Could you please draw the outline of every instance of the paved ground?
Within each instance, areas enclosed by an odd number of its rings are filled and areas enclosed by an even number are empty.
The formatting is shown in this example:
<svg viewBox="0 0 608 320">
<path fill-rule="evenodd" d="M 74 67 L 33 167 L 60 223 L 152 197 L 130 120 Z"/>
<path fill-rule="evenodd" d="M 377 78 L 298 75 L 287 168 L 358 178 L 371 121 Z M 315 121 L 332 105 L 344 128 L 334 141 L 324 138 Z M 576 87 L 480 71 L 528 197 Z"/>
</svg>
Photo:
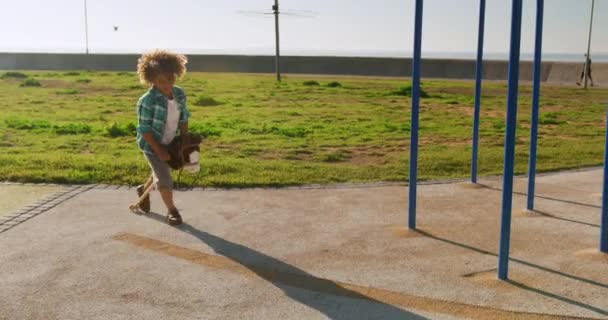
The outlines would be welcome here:
<svg viewBox="0 0 608 320">
<path fill-rule="evenodd" d="M 541 176 L 537 180 L 537 213 L 522 213 L 526 196 L 515 193 L 509 282 L 496 280 L 496 271 L 501 191 L 499 179 L 485 179 L 480 187 L 455 183 L 418 186 L 418 232 L 406 231 L 407 186 L 359 186 L 331 188 L 178 191 L 175 197 L 187 224 L 176 228 L 163 224 L 159 196 L 153 196 L 153 212 L 146 216 L 133 215 L 126 207 L 135 197 L 133 189 L 67 187 L 30 207 L 0 219 L 0 319 L 429 319 L 510 319 L 517 318 L 550 319 L 576 317 L 608 319 L 608 255 L 598 253 L 600 211 L 601 169 Z M 525 192 L 525 179 L 517 179 L 516 192 Z"/>
<path fill-rule="evenodd" d="M 56 192 L 62 189 L 60 186 L 54 185 L 43 186 L 41 185 L 1 185 L 0 188 L 1 191 L 0 196 L 0 216 L 8 214 L 29 204 L 41 198 L 43 198 Z"/>
</svg>

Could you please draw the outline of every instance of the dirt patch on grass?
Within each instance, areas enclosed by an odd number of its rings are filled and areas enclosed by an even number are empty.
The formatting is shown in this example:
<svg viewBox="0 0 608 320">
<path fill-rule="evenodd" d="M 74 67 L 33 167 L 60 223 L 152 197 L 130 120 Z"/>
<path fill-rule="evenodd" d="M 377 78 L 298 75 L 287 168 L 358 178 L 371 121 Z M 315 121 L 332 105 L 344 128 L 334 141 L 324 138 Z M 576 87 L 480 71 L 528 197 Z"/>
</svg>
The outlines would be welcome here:
<svg viewBox="0 0 608 320">
<path fill-rule="evenodd" d="M 384 155 L 373 155 L 359 154 L 355 156 L 350 159 L 349 163 L 357 165 L 384 165 L 389 163 L 392 156 L 395 156 L 399 153 L 395 152 L 391 152 Z M 401 152 L 405 155 L 406 151 Z"/>
<path fill-rule="evenodd" d="M 471 105 L 469 106 L 461 104 L 456 105 L 456 104 L 451 105 L 449 104 L 433 104 L 426 106 L 429 110 L 442 110 L 449 109 L 449 112 L 460 113 L 466 115 L 472 119 L 474 112 L 474 107 Z M 505 114 L 505 110 L 494 109 L 494 107 L 484 106 L 482 104 L 480 111 L 480 118 L 488 117 L 497 118 L 504 118 Z M 423 112 L 424 110 L 420 111 Z"/>
<path fill-rule="evenodd" d="M 421 146 L 430 145 L 437 145 L 451 147 L 458 147 L 467 146 L 471 144 L 471 138 L 454 139 L 454 138 L 451 139 L 439 136 L 431 136 L 429 137 L 419 137 L 419 143 Z M 408 148 L 403 150 L 409 150 Z"/>
<path fill-rule="evenodd" d="M 44 88 L 59 89 L 76 89 L 79 93 L 91 94 L 104 93 L 102 94 L 110 93 L 116 95 L 125 92 L 119 88 L 108 87 L 102 86 L 94 86 L 85 84 L 75 83 L 71 81 L 62 80 L 58 79 L 49 79 L 45 80 L 39 80 Z"/>
<path fill-rule="evenodd" d="M 443 93 L 447 94 L 464 95 L 474 97 L 475 93 L 475 89 L 473 86 L 467 87 L 453 86 L 455 87 L 441 87 L 429 88 L 429 93 L 432 94 Z M 483 95 L 502 96 L 506 96 L 507 92 L 507 88 L 482 88 L 481 94 Z"/>
<path fill-rule="evenodd" d="M 364 146 L 360 147 L 330 148 L 323 151 L 330 154 L 342 152 L 344 155 L 344 160 L 340 162 L 358 165 L 386 165 L 390 160 L 392 158 L 399 155 L 405 155 L 408 149 L 406 148 L 401 148 L 394 146 Z"/>
<path fill-rule="evenodd" d="M 80 86 L 76 86 L 80 91 L 89 94 L 106 94 L 111 93 L 114 97 L 121 96 L 134 96 L 125 89 L 113 87 L 98 86 L 78 85 Z"/>
<path fill-rule="evenodd" d="M 262 159 L 280 159 L 297 161 L 312 162 L 341 163 L 360 165 L 383 165 L 388 163 L 394 157 L 407 152 L 407 148 L 399 148 L 395 146 L 364 146 L 362 147 L 327 147 L 316 150 L 301 149 L 291 150 L 284 152 L 262 152 L 255 158 Z"/>
<path fill-rule="evenodd" d="M 49 79 L 47 80 L 39 80 L 43 87 L 48 88 L 69 88 L 73 87 L 73 83 L 63 80 L 53 79 Z"/>
</svg>

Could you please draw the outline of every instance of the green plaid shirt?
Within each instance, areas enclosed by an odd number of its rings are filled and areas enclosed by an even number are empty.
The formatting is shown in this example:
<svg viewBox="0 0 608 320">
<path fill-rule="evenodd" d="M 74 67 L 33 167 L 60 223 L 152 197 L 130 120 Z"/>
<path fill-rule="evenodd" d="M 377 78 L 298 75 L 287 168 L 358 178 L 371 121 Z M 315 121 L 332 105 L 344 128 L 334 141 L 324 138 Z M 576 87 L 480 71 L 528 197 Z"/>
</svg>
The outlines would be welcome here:
<svg viewBox="0 0 608 320">
<path fill-rule="evenodd" d="M 137 144 L 142 151 L 150 154 L 154 153 L 151 147 L 143 138 L 144 133 L 152 132 L 153 136 L 157 142 L 160 142 L 164 133 L 167 116 L 167 108 L 168 100 L 159 90 L 153 87 L 144 94 L 139 100 L 137 104 L 138 125 L 137 130 Z M 180 115 L 178 128 L 189 118 L 190 114 L 187 109 L 186 104 L 186 96 L 184 92 L 180 87 L 173 86 L 173 94 L 179 107 Z M 179 135 L 179 128 L 176 133 Z"/>
</svg>

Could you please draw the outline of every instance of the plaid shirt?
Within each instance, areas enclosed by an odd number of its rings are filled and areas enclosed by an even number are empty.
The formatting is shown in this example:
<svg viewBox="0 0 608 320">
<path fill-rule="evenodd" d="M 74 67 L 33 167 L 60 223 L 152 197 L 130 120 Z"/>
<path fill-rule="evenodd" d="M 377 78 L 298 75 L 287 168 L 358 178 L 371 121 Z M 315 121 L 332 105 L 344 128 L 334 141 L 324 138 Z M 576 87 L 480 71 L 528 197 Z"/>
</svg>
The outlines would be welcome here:
<svg viewBox="0 0 608 320">
<path fill-rule="evenodd" d="M 168 100 L 159 90 L 153 87 L 144 94 L 139 100 L 137 104 L 138 125 L 137 130 L 137 144 L 142 151 L 150 154 L 154 153 L 150 145 L 143 138 L 144 133 L 152 132 L 154 138 L 159 144 L 164 133 L 167 116 L 167 108 Z M 186 104 L 186 96 L 184 92 L 180 87 L 173 86 L 173 94 L 180 110 L 179 124 L 178 128 L 189 118 L 190 114 L 187 109 Z M 179 135 L 179 129 L 177 133 Z"/>
</svg>

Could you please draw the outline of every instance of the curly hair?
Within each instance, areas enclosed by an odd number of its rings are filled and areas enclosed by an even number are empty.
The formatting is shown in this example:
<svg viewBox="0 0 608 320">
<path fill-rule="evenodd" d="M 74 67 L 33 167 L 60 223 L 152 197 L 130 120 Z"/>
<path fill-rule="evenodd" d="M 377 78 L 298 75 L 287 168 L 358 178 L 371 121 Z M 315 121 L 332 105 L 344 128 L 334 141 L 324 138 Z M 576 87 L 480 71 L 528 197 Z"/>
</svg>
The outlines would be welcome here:
<svg viewBox="0 0 608 320">
<path fill-rule="evenodd" d="M 158 75 L 172 75 L 178 78 L 185 74 L 187 60 L 186 56 L 169 51 L 167 50 L 158 49 L 145 53 L 138 59 L 137 72 L 141 83 L 147 85 L 152 86 L 155 79 Z"/>
</svg>

